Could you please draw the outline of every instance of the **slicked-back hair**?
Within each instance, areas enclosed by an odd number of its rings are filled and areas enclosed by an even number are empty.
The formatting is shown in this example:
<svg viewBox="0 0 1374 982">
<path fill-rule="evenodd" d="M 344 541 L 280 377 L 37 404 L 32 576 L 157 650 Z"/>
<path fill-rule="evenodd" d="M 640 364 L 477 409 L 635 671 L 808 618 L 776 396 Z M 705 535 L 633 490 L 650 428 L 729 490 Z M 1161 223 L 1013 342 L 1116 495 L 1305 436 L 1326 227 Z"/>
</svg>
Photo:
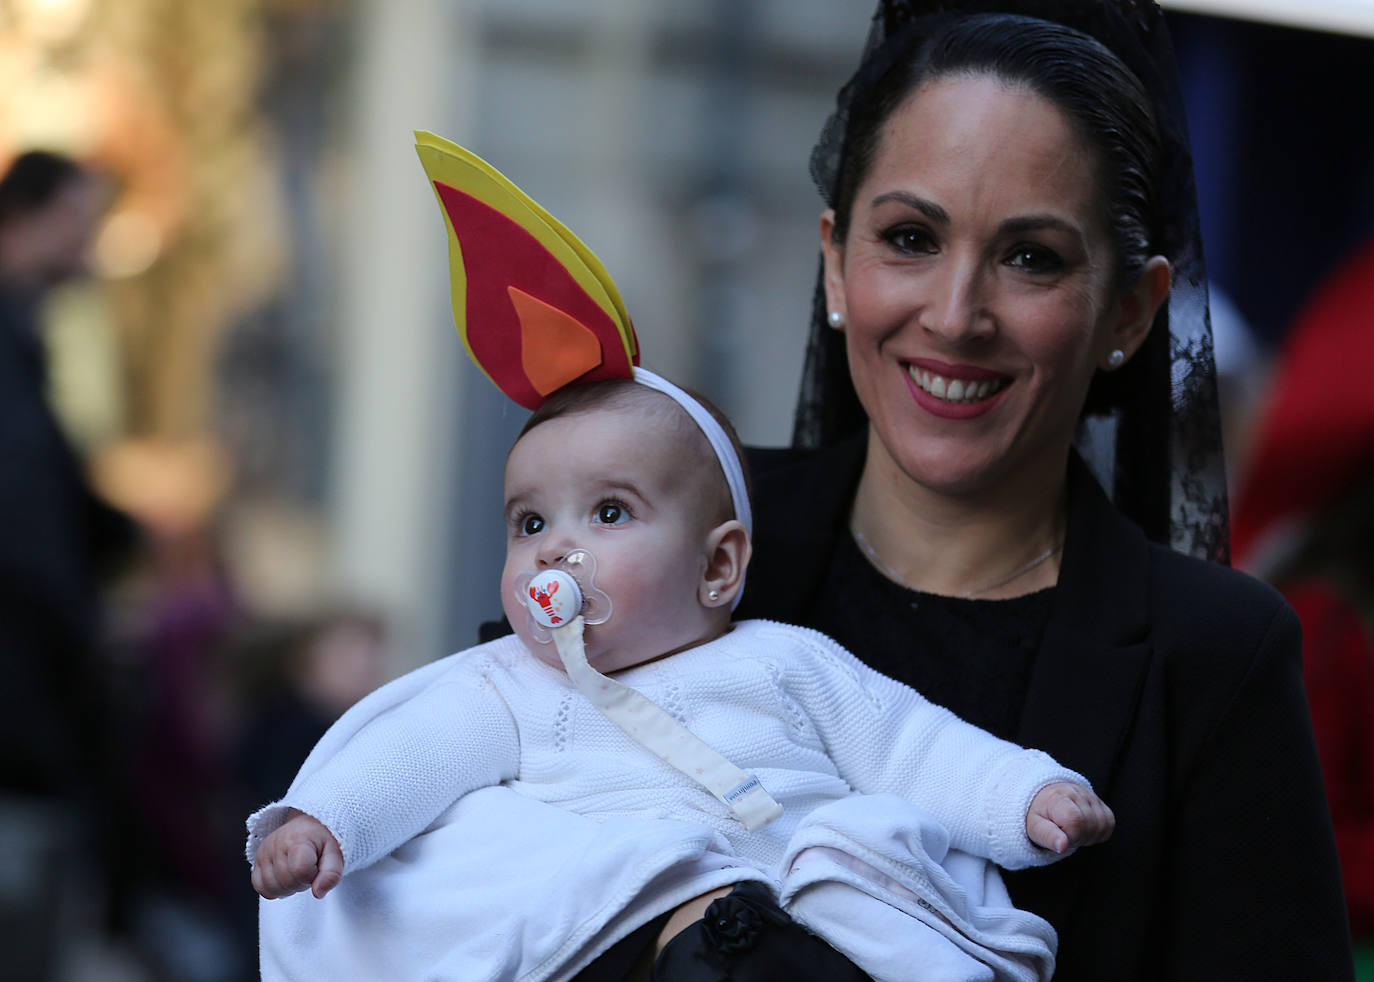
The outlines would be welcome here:
<svg viewBox="0 0 1374 982">
<path fill-rule="evenodd" d="M 1057 107 L 1096 154 L 1103 214 L 1112 237 L 1119 286 L 1133 283 L 1151 254 L 1171 254 L 1156 207 L 1161 148 L 1150 99 L 1140 81 L 1112 51 L 1090 36 L 1060 24 L 1013 14 L 983 14 L 951 18 L 928 34 L 913 40 L 912 49 L 875 82 L 868 98 L 855 101 L 834 201 L 836 242 L 844 242 L 856 193 L 874 163 L 886 122 L 900 105 L 927 82 L 963 75 L 987 75 L 1034 92 Z"/>
</svg>

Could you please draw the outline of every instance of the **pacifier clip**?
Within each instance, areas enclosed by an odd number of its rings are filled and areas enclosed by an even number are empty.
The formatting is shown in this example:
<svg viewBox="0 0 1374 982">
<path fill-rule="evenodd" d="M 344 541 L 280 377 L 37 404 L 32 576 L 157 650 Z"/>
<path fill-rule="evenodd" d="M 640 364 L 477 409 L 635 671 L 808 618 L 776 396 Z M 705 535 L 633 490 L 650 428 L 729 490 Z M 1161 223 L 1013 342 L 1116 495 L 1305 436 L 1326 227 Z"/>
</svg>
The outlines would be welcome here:
<svg viewBox="0 0 1374 982">
<path fill-rule="evenodd" d="M 781 815 L 783 808 L 771 797 L 755 775 L 745 772 L 703 741 L 640 691 L 598 672 L 587 662 L 584 639 L 585 618 L 579 613 L 551 630 L 552 638 L 570 680 L 583 696 L 634 740 L 701 786 L 727 806 L 750 832 L 762 827 Z M 538 574 L 530 583 L 534 593 L 559 594 L 566 598 L 581 597 L 578 584 L 569 573 L 554 568 Z M 538 616 L 547 613 L 547 609 L 532 598 L 529 609 Z M 579 609 L 574 601 L 571 610 Z"/>
</svg>

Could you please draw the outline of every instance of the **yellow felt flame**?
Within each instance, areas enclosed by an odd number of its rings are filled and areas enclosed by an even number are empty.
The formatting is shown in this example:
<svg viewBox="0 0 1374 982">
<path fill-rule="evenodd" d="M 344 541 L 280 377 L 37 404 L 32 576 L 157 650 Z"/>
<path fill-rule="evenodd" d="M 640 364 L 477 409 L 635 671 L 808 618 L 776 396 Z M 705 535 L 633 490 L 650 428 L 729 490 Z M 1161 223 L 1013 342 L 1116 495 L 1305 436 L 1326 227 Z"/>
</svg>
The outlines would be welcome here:
<svg viewBox="0 0 1374 982">
<path fill-rule="evenodd" d="M 638 354 L 635 333 L 619 292 L 603 264 L 584 243 L 513 183 L 484 160 L 459 145 L 426 131 L 415 131 L 416 149 L 431 184 L 437 181 L 469 194 L 505 215 L 526 230 L 565 268 L 578 284 L 607 315 L 615 325 L 630 361 L 634 362 Z M 441 201 L 450 242 L 451 301 L 456 325 L 465 323 L 466 278 L 461 260 L 461 246 Z M 464 330 L 462 342 L 476 361 Z"/>
</svg>

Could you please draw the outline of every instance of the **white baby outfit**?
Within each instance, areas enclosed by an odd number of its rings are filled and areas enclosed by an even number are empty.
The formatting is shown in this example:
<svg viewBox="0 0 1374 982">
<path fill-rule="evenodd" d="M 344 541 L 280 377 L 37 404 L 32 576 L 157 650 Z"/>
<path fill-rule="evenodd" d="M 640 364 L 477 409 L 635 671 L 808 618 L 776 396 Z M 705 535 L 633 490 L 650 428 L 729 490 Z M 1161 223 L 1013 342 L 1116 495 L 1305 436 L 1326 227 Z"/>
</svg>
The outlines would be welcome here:
<svg viewBox="0 0 1374 982">
<path fill-rule="evenodd" d="M 294 807 L 324 822 L 341 844 L 347 876 L 320 902 L 307 892 L 261 905 L 264 980 L 342 977 L 454 980 L 567 978 L 636 926 L 716 886 L 755 878 L 771 884 L 792 916 L 824 937 L 877 979 L 1046 979 L 1053 970 L 1054 933 L 1046 921 L 1013 908 L 992 862 L 1012 870 L 1061 858 L 1034 846 L 1025 834 L 1025 815 L 1035 792 L 1055 781 L 1087 782 L 1042 753 L 1002 742 L 863 664 L 818 632 L 765 621 L 745 621 L 718 640 L 617 674 L 762 783 L 784 809 L 781 818 L 750 834 L 721 802 L 631 739 L 581 696 L 563 672 L 533 658 L 513 635 L 443 659 L 384 686 L 350 709 L 319 742 L 284 798 L 249 818 L 248 858 Z"/>
</svg>

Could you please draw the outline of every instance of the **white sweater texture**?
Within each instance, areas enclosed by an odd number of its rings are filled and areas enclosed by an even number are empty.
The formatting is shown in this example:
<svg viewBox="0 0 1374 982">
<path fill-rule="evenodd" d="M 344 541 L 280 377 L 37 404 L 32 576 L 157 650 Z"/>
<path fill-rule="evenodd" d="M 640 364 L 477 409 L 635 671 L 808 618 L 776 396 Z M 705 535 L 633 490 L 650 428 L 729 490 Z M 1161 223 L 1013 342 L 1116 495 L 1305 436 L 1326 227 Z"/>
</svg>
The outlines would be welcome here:
<svg viewBox="0 0 1374 982">
<path fill-rule="evenodd" d="M 584 814 L 679 818 L 702 822 L 721 832 L 741 856 L 767 873 L 780 860 L 799 819 L 819 805 L 854 794 L 895 793 L 925 810 L 948 829 L 951 847 L 1014 870 L 1060 858 L 1031 844 L 1025 832 L 1025 814 L 1035 793 L 1053 781 L 1085 781 L 1044 754 L 997 739 L 868 667 L 823 634 L 767 621 L 749 621 L 715 641 L 618 674 L 619 680 L 640 690 L 727 758 L 758 777 L 785 811 L 779 820 L 748 834 L 723 804 L 627 736 L 580 695 L 563 673 L 530 656 L 514 635 L 469 649 L 385 686 L 350 710 L 312 753 L 286 796 L 251 817 L 248 858 L 293 807 L 313 816 L 332 830 L 343 850 L 347 872 L 366 867 L 421 831 L 459 797 L 481 787 L 502 783 L 530 797 Z M 393 698 L 401 688 L 417 689 L 398 702 Z"/>
<path fill-rule="evenodd" d="M 721 871 L 721 856 L 788 891 L 789 866 L 795 883 L 846 878 L 851 859 L 820 873 L 797 870 L 796 849 L 802 842 L 859 857 L 914 893 L 885 894 L 884 912 L 896 906 L 926 919 L 930 898 L 944 913 L 926 920 L 940 931 L 951 921 L 961 926 L 952 936 L 981 963 L 985 949 L 1012 955 L 1011 968 L 986 977 L 1023 978 L 1015 947 L 1028 937 L 1037 968 L 1024 970 L 1030 979 L 1052 970 L 1053 932 L 1040 920 L 1011 910 L 994 872 L 967 865 L 973 856 L 1012 869 L 1061 859 L 1029 842 L 1024 819 L 1035 792 L 1055 781 L 1087 782 L 1042 753 L 999 740 L 868 667 L 821 633 L 767 621 L 744 621 L 718 640 L 618 674 L 727 758 L 757 777 L 784 809 L 781 818 L 750 834 L 720 801 L 634 741 L 582 697 L 563 672 L 533 658 L 513 635 L 445 658 L 385 685 L 350 709 L 319 742 L 284 797 L 249 817 L 248 859 L 294 808 L 318 818 L 336 836 L 345 856 L 345 882 L 387 857 L 383 879 L 370 876 L 363 894 L 374 899 L 411 877 L 408 842 L 423 842 L 418 855 L 428 855 L 456 831 L 454 806 L 477 790 L 501 784 L 519 795 L 607 824 L 624 843 L 660 818 L 678 829 L 695 827 L 718 838 L 685 874 L 651 899 L 645 880 L 584 923 L 573 906 L 558 925 L 546 922 L 537 963 L 491 970 L 490 978 L 558 978 L 637 925 L 708 887 L 747 877 Z M 347 909 L 308 899 L 268 902 L 264 908 L 264 978 L 295 978 L 299 973 L 268 967 L 326 950 L 325 937 L 357 944 Z M 837 909 L 819 903 L 812 929 L 862 916 L 848 890 Z M 930 894 L 931 863 L 961 854 L 968 871 Z M 827 832 L 834 804 L 844 801 L 858 821 Z M 596 892 L 596 884 L 565 870 L 560 889 Z M 614 841 L 603 840 L 581 863 L 588 868 L 614 854 Z M 930 843 L 909 860 L 904 843 L 918 825 Z M 885 804 L 890 794 L 910 802 L 937 824 Z M 470 859 L 446 849 L 439 862 L 458 869 Z M 451 963 L 476 964 L 467 950 L 442 953 Z M 486 856 L 493 855 L 491 819 L 480 831 Z M 864 945 L 841 949 L 864 965 Z M 865 823 L 875 829 L 864 842 L 852 833 Z M 980 903 L 990 903 L 991 919 L 980 920 Z M 821 808 L 822 827 L 804 821 Z M 557 941 L 566 932 L 576 933 L 576 944 Z M 805 895 L 793 913 L 805 920 Z M 897 822 L 890 843 L 881 830 Z M 390 945 L 394 931 L 370 946 Z"/>
</svg>

